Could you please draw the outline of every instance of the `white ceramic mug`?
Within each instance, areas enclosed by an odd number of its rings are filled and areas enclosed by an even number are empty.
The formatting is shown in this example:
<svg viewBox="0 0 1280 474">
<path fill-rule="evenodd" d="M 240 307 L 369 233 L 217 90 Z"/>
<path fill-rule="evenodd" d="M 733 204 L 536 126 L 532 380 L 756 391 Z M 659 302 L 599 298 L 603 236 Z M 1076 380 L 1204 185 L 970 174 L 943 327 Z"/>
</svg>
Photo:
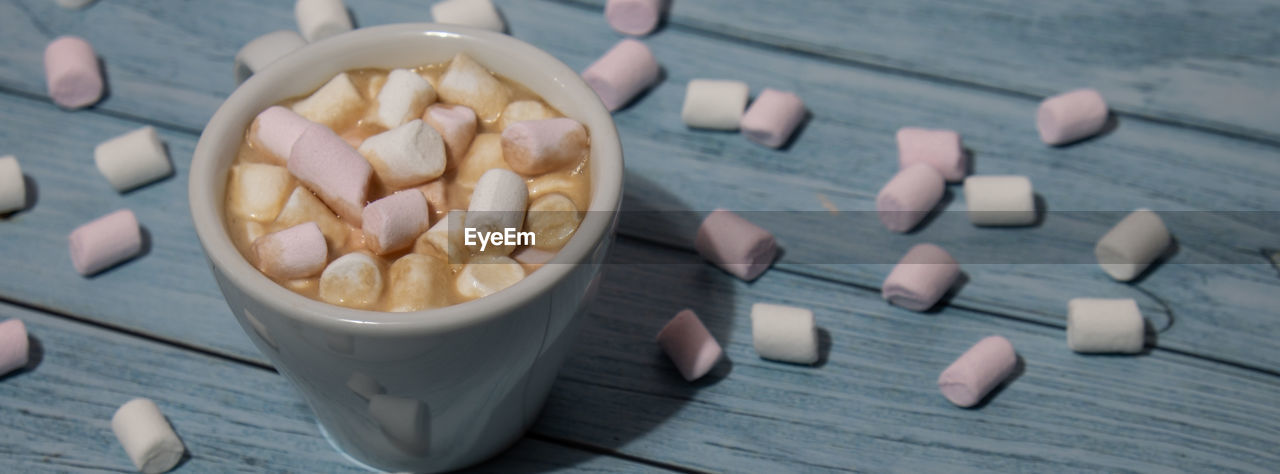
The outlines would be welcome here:
<svg viewBox="0 0 1280 474">
<path fill-rule="evenodd" d="M 506 35 L 462 27 L 432 24 L 402 24 L 361 29 L 315 43 L 284 57 L 248 80 L 226 100 L 208 123 L 197 146 L 191 166 L 189 197 L 195 228 L 229 307 L 253 342 L 298 389 L 313 410 L 326 434 L 339 450 L 370 466 L 390 471 L 439 471 L 467 466 L 494 455 L 518 439 L 536 418 L 598 286 L 602 265 L 613 238 L 622 191 L 623 162 L 620 142 L 609 112 L 577 73 L 545 52 Z M 591 204 L 577 232 L 550 263 L 509 288 L 483 298 L 448 307 L 408 313 L 386 313 L 343 308 L 303 297 L 274 283 L 243 258 L 230 239 L 223 220 L 227 175 L 246 129 L 258 112 L 281 100 L 310 92 L 338 73 L 351 69 L 408 67 L 444 62 L 463 50 L 491 70 L 531 89 L 563 114 L 585 124 L 591 136 Z"/>
</svg>

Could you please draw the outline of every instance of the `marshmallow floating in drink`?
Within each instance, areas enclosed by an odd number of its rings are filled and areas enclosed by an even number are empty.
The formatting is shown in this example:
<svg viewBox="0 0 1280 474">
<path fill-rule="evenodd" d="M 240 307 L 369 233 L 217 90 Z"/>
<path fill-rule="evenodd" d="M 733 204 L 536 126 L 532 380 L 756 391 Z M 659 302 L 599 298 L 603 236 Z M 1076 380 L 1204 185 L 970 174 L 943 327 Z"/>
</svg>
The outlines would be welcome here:
<svg viewBox="0 0 1280 474">
<path fill-rule="evenodd" d="M 523 121 L 513 124 L 502 132 L 502 154 L 508 165 L 515 171 L 525 175 L 537 175 L 565 168 L 578 163 L 584 159 L 589 148 L 588 135 L 584 126 L 575 120 L 567 118 L 553 118 L 551 119 Z"/>
<path fill-rule="evenodd" d="M 368 161 L 381 182 L 392 189 L 400 189 L 421 184 L 441 176 L 445 172 L 447 161 L 444 140 L 437 131 L 421 120 L 415 119 L 404 124 L 368 138 L 360 146 L 358 150 Z"/>
<path fill-rule="evenodd" d="M 342 127 L 349 118 L 355 111 L 365 107 L 366 102 L 351 80 L 348 74 L 344 72 L 337 75 L 306 98 L 294 103 L 292 108 L 294 112 L 310 121 L 322 124 L 332 128 Z"/>
<path fill-rule="evenodd" d="M 274 278 L 289 280 L 309 277 L 320 273 L 325 267 L 327 261 L 328 249 L 325 238 L 319 227 L 313 222 L 307 222 L 276 232 L 264 235 L 253 242 L 253 250 L 256 256 L 257 267 L 264 273 Z"/>
<path fill-rule="evenodd" d="M 304 131 L 292 148 L 287 167 L 292 174 L 314 192 L 332 209 L 347 222 L 357 225 L 361 222 L 361 216 L 368 191 L 372 168 L 367 160 L 331 130 L 323 125 L 313 124 Z"/>
<path fill-rule="evenodd" d="M 436 100 L 437 96 L 436 92 L 430 83 L 417 73 L 407 69 L 395 69 L 389 73 L 376 98 L 378 108 L 375 117 L 375 122 L 387 128 L 395 128 L 413 119 L 420 117 L 428 106 Z"/>
<path fill-rule="evenodd" d="M 425 122 L 438 132 L 444 141 L 448 158 L 449 168 L 454 167 L 467 153 L 472 141 L 476 137 L 477 119 L 475 112 L 467 106 L 455 105 L 436 104 L 428 107 L 424 115 Z"/>
<path fill-rule="evenodd" d="M 497 119 L 510 101 L 510 92 L 507 86 L 500 81 L 481 65 L 465 54 L 459 53 L 452 60 L 440 79 L 438 93 L 441 99 L 448 102 L 464 105 L 472 109 L 482 122 L 492 122 Z"/>
</svg>

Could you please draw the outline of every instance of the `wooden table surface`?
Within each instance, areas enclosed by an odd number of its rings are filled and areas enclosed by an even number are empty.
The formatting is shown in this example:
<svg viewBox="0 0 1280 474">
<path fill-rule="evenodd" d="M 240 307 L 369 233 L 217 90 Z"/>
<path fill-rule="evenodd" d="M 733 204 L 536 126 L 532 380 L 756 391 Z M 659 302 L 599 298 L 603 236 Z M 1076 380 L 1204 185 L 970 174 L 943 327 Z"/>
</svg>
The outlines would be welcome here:
<svg viewBox="0 0 1280 474">
<path fill-rule="evenodd" d="M 664 82 L 615 116 L 627 156 L 625 208 L 628 212 L 589 323 L 532 432 L 482 471 L 1113 471 L 1274 472 L 1280 469 L 1280 273 L 1266 258 L 1280 243 L 1280 5 L 1263 0 L 1110 2 L 1027 0 L 926 1 L 766 0 L 676 0 L 665 27 L 646 39 L 665 69 Z M 22 318 L 36 343 L 36 366 L 0 378 L 0 471 L 132 471 L 108 424 L 115 407 L 136 395 L 156 399 L 190 450 L 179 471 L 359 471 L 324 442 L 302 401 L 241 332 L 213 282 L 189 220 L 186 196 L 189 160 L 202 127 L 233 88 L 232 57 L 243 43 L 269 31 L 295 28 L 291 2 L 101 0 L 83 11 L 64 11 L 49 0 L 0 0 L 0 153 L 19 157 L 34 203 L 0 222 L 0 318 Z M 894 130 L 908 125 L 957 129 L 982 174 L 1027 174 L 1050 211 L 1041 225 L 1022 229 L 976 229 L 964 222 L 962 192 L 952 185 L 948 211 L 911 235 L 888 234 L 868 213 L 878 188 L 897 170 Z M 799 93 L 813 114 L 791 146 L 779 152 L 752 144 L 738 134 L 687 130 L 678 118 L 686 82 L 697 77 L 736 79 Z M 496 0 L 513 34 L 581 70 L 620 38 L 602 18 L 603 0 Z M 773 269 L 752 284 L 741 282 L 700 261 L 689 242 L 699 215 L 718 206 L 750 213 L 776 234 L 787 252 Z M 1084 356 L 1068 351 L 1063 330 L 1068 298 L 1134 297 L 1158 332 L 1154 349 L 1138 356 Z M 1178 241 L 1178 252 L 1136 284 L 1117 284 L 1091 263 L 1090 246 L 1123 212 L 1141 206 L 1161 211 Z M 886 305 L 877 290 L 891 262 L 921 240 L 943 242 L 962 264 L 968 280 L 942 310 L 920 314 Z M 954 408 L 935 389 L 936 374 L 968 346 L 990 333 L 1009 337 L 1026 364 L 1020 375 L 977 410 Z M 105 65 L 110 95 L 93 108 L 61 111 L 47 97 L 41 63 L 44 44 L 59 34 L 78 34 L 93 43 Z M 93 278 L 78 277 L 68 259 L 66 233 L 88 220 L 124 206 L 135 211 L 150 237 L 146 255 Z M 752 350 L 748 310 L 760 301 L 809 306 L 822 329 L 825 355 L 816 368 L 762 361 Z M 122 195 L 113 191 L 92 164 L 92 148 L 100 141 L 147 124 L 158 128 L 177 171 L 172 178 Z M 1043 96 L 1081 86 L 1097 87 L 1108 100 L 1118 123 L 1107 135 L 1065 148 L 1046 148 L 1035 136 L 1033 112 Z M 697 310 L 732 360 L 707 380 L 686 384 L 651 340 L 663 323 L 685 306 Z M 358 26 L 431 19 L 426 0 L 347 0 Z"/>
</svg>

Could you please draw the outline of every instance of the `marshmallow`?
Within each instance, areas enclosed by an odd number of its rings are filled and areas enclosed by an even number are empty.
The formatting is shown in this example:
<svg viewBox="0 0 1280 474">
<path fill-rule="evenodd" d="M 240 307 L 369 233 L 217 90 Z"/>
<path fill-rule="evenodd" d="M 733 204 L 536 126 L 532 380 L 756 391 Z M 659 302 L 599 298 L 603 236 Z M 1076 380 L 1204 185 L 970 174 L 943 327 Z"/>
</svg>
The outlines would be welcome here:
<svg viewBox="0 0 1280 474">
<path fill-rule="evenodd" d="M 56 3 L 61 7 L 65 9 L 80 9 L 85 7 L 94 2 L 94 0 L 56 0 Z"/>
<path fill-rule="evenodd" d="M 505 107 L 499 119 L 498 126 L 499 130 L 504 130 L 511 125 L 518 122 L 532 120 L 540 120 L 556 118 L 557 114 L 541 102 L 536 100 L 521 100 L 511 102 Z"/>
<path fill-rule="evenodd" d="M 883 282 L 881 292 L 883 297 L 888 303 L 914 311 L 924 311 L 934 306 L 950 289 L 960 276 L 959 266 L 949 253 L 935 245 L 926 243 L 913 246 L 900 260 Z"/>
<path fill-rule="evenodd" d="M 1067 331 L 1067 346 L 1073 351 L 1081 353 L 1137 353 L 1142 351 L 1145 341 L 1145 322 L 1134 299 L 1110 299 L 1076 298 L 1068 302 Z"/>
<path fill-rule="evenodd" d="M 986 395 L 1012 375 L 1017 366 L 1017 355 L 1011 343 L 1003 336 L 990 336 L 981 340 L 964 353 L 940 374 L 938 381 L 939 388 L 943 395 L 954 404 L 961 407 L 972 407 L 982 400 Z"/>
<path fill-rule="evenodd" d="M 292 192 L 273 223 L 277 228 L 291 227 L 308 222 L 313 222 L 319 227 L 329 246 L 330 251 L 335 251 L 343 247 L 348 237 L 348 227 L 344 224 L 310 191 L 306 187 L 298 186 Z"/>
<path fill-rule="evenodd" d="M 497 79 L 485 68 L 464 53 L 459 53 L 452 60 L 439 81 L 438 93 L 441 99 L 448 102 L 464 105 L 472 109 L 481 120 L 487 123 L 492 122 L 498 118 L 510 100 L 510 92 L 507 86 Z"/>
<path fill-rule="evenodd" d="M 362 398 L 369 400 L 374 396 L 385 393 L 385 388 L 369 375 L 359 372 L 353 372 L 346 382 L 346 386 L 353 392 Z"/>
<path fill-rule="evenodd" d="M 292 105 L 292 110 L 310 121 L 326 125 L 335 130 L 343 128 L 343 120 L 348 118 L 365 106 L 365 101 L 346 72 L 337 75 L 306 98 L 298 101 Z"/>
<path fill-rule="evenodd" d="M 342 0 L 296 0 L 294 11 L 299 30 L 308 42 L 314 42 L 349 31 L 353 28 L 347 9 Z"/>
<path fill-rule="evenodd" d="M 607 21 L 611 27 L 620 33 L 636 36 L 643 36 L 653 31 L 659 23 L 662 13 L 664 0 L 609 0 L 606 4 L 604 12 Z"/>
<path fill-rule="evenodd" d="M 528 184 L 531 200 L 535 200 L 545 195 L 555 193 L 562 194 L 571 199 L 577 208 L 582 209 L 588 208 L 590 203 L 590 188 L 575 180 L 573 175 L 567 172 L 546 174 L 532 179 Z"/>
<path fill-rule="evenodd" d="M 448 157 L 449 167 L 456 167 L 457 164 L 467 153 L 472 141 L 476 136 L 476 116 L 474 110 L 461 105 L 436 104 L 429 107 L 424 115 L 424 120 L 441 135 L 444 141 Z"/>
<path fill-rule="evenodd" d="M 71 261 L 80 275 L 89 276 L 138 255 L 142 249 L 142 238 L 139 225 L 133 212 L 126 208 L 106 215 L 79 227 L 69 234 Z"/>
<path fill-rule="evenodd" d="M 608 111 L 615 111 L 630 102 L 643 91 L 654 85 L 660 79 L 660 68 L 650 49 L 641 42 L 625 38 L 582 72 L 582 77 L 601 99 Z"/>
<path fill-rule="evenodd" d="M 243 82 L 255 73 L 265 68 L 280 58 L 306 45 L 306 41 L 297 33 L 291 30 L 279 30 L 258 37 L 245 44 L 235 55 L 234 72 L 237 83 Z"/>
<path fill-rule="evenodd" d="M 430 211 L 429 215 L 434 219 L 449 211 L 445 180 L 441 179 L 437 179 L 415 188 L 422 194 L 427 201 Z"/>
<path fill-rule="evenodd" d="M 414 245 L 413 253 L 428 255 L 443 255 L 454 270 L 461 270 L 461 265 L 466 262 L 467 253 L 463 244 L 463 231 L 466 211 L 450 211 L 417 239 Z"/>
<path fill-rule="evenodd" d="M 368 161 L 329 128 L 322 125 L 313 124 L 306 129 L 295 144 L 288 161 L 287 168 L 295 177 L 315 193 L 342 218 L 353 225 L 360 225 L 362 212 L 367 194 L 372 169 Z"/>
<path fill-rule="evenodd" d="M 163 144 L 159 139 L 155 127 L 147 126 L 110 139 L 97 145 L 94 151 L 95 163 L 98 169 L 115 189 L 120 192 L 127 191 L 170 175 L 173 171 Z"/>
<path fill-rule="evenodd" d="M 429 411 L 427 405 L 419 400 L 380 394 L 369 397 L 368 411 L 371 417 L 380 427 L 382 431 L 393 443 L 397 447 L 412 454 L 424 454 L 429 450 L 430 432 Z"/>
<path fill-rule="evenodd" d="M 987 176 L 970 176 L 964 179 L 964 193 L 968 208 L 968 213 L 971 223 L 977 226 L 1018 226 L 1034 224 L 1037 218 L 1033 189 L 1030 180 L 1024 176 L 1005 176 L 989 175 Z"/>
<path fill-rule="evenodd" d="M 388 273 L 388 311 L 397 312 L 408 312 L 444 306 L 448 304 L 448 286 L 451 273 L 447 262 L 438 257 L 414 253 L 410 253 L 396 260 L 390 267 Z"/>
<path fill-rule="evenodd" d="M 876 203 L 879 219 L 885 227 L 894 232 L 907 232 L 913 228 L 928 215 L 941 199 L 945 190 L 945 179 L 931 166 L 920 162 L 898 172 L 878 193 Z"/>
<path fill-rule="evenodd" d="M 752 306 L 751 315 L 753 345 L 759 356 L 765 359 L 801 364 L 814 364 L 819 358 L 818 340 L 812 311 L 803 308 L 765 303 L 757 303 Z"/>
<path fill-rule="evenodd" d="M 526 175 L 538 175 L 570 166 L 581 162 L 587 155 L 589 139 L 587 132 L 581 123 L 569 118 L 554 118 L 542 120 L 519 121 L 502 131 L 502 151 L 503 157 L 513 170 Z"/>
<path fill-rule="evenodd" d="M 1144 272 L 1148 266 L 1160 257 L 1172 243 L 1172 238 L 1161 218 L 1154 212 L 1148 209 L 1139 209 L 1132 212 L 1113 227 L 1099 240 L 1095 247 L 1095 255 L 1102 269 L 1117 281 L 1130 281 Z"/>
<path fill-rule="evenodd" d="M 1107 104 L 1101 95 L 1094 89 L 1079 89 L 1045 99 L 1037 109 L 1037 127 L 1041 140 L 1048 145 L 1061 145 L 1080 140 L 1099 133 L 1106 124 L 1108 115 Z"/>
<path fill-rule="evenodd" d="M 298 279 L 312 276 L 322 271 L 327 263 L 328 250 L 324 236 L 318 226 L 312 222 L 308 222 L 266 235 L 254 241 L 252 248 L 259 269 L 270 277 L 278 279 Z"/>
<path fill-rule="evenodd" d="M 681 118 L 688 127 L 722 130 L 737 130 L 742 119 L 749 95 L 749 87 L 745 82 L 729 80 L 692 79 L 688 84 L 682 110 Z"/>
<path fill-rule="evenodd" d="M 156 474 L 168 471 L 177 465 L 185 453 L 183 444 L 155 403 L 151 400 L 144 398 L 135 398 L 119 407 L 114 414 L 111 421 L 112 430 L 130 458 L 139 471 L 145 474 Z"/>
<path fill-rule="evenodd" d="M 524 265 L 531 270 L 535 270 L 548 263 L 555 257 L 556 252 L 543 250 L 532 246 L 523 248 L 512 255 L 513 259 Z"/>
<path fill-rule="evenodd" d="M 18 160 L 13 156 L 0 157 L 0 215 L 23 209 L 26 205 L 26 192 L 25 181 Z"/>
<path fill-rule="evenodd" d="M 104 88 L 104 82 L 98 58 L 92 46 L 84 39 L 73 36 L 61 36 L 49 43 L 44 52 L 44 66 L 48 92 L 54 103 L 63 108 L 76 109 L 92 105 L 101 99 Z"/>
<path fill-rule="evenodd" d="M 244 246 L 250 246 L 260 237 L 266 234 L 266 226 L 262 223 L 250 220 L 237 220 L 234 225 L 232 234 L 242 236 Z M 236 245 L 240 245 L 239 241 Z"/>
<path fill-rule="evenodd" d="M 532 201 L 529 206 L 524 225 L 525 230 L 532 232 L 536 235 L 533 246 L 540 249 L 549 250 L 555 250 L 561 248 L 572 237 L 582 220 L 582 216 L 578 209 L 570 199 L 562 194 L 555 193 L 545 195 Z"/>
<path fill-rule="evenodd" d="M 258 114 L 251 128 L 252 144 L 259 146 L 278 164 L 282 165 L 286 164 L 294 145 L 305 130 L 314 123 L 283 106 L 272 106 Z"/>
<path fill-rule="evenodd" d="M 230 173 L 230 182 L 227 189 L 229 196 L 229 212 L 234 216 L 262 222 L 268 222 L 276 218 L 289 194 L 294 188 L 293 178 L 285 167 L 256 163 L 245 163 L 232 166 Z"/>
<path fill-rule="evenodd" d="M 928 164 L 938 171 L 948 182 L 961 182 L 968 173 L 968 157 L 963 148 L 960 135 L 953 130 L 928 129 L 912 127 L 904 127 L 897 130 L 896 137 L 899 154 L 900 169 L 906 169 L 916 164 Z"/>
<path fill-rule="evenodd" d="M 385 82 L 376 96 L 378 106 L 375 116 L 376 122 L 389 129 L 397 127 L 410 120 L 420 117 L 428 105 L 436 101 L 436 93 L 431 84 L 416 72 L 406 69 L 395 69 L 389 73 Z"/>
<path fill-rule="evenodd" d="M 429 228 L 429 211 L 428 204 L 422 193 L 416 190 L 404 190 L 370 203 L 364 208 L 362 229 L 366 238 L 366 243 L 371 251 L 379 255 L 402 249 L 411 245 L 417 236 Z"/>
<path fill-rule="evenodd" d="M 479 179 L 490 170 L 499 169 L 511 170 L 510 166 L 504 159 L 502 147 L 502 138 L 500 134 L 492 133 L 483 133 L 476 136 L 468 150 L 467 154 L 461 161 L 454 176 L 454 184 L 466 190 L 474 189 Z"/>
<path fill-rule="evenodd" d="M 29 363 L 29 338 L 24 322 L 18 319 L 10 319 L 0 323 L 0 376 L 24 367 Z"/>
<path fill-rule="evenodd" d="M 476 234 L 483 234 L 493 232 L 504 232 L 508 229 L 521 230 L 525 218 L 528 193 L 524 180 L 518 175 L 510 171 L 501 169 L 494 169 L 487 172 L 479 179 L 472 193 L 465 221 L 466 228 L 473 229 Z M 514 246 L 500 245 L 488 245 L 484 253 L 493 253 L 508 254 L 514 250 Z"/>
<path fill-rule="evenodd" d="M 318 293 L 321 300 L 336 305 L 359 309 L 369 309 L 377 304 L 383 289 L 383 279 L 378 262 L 370 255 L 360 252 L 354 252 L 342 256 L 329 263 L 321 274 Z"/>
<path fill-rule="evenodd" d="M 702 256 L 726 271 L 745 281 L 754 280 L 771 265 L 777 253 L 776 242 L 772 234 L 728 210 L 718 209 L 708 215 L 700 225 L 695 242 L 695 247 Z"/>
<path fill-rule="evenodd" d="M 445 0 L 432 5 L 431 10 L 432 18 L 436 23 L 459 25 L 483 29 L 501 33 L 505 31 L 505 23 L 493 4 L 490 0 Z"/>
<path fill-rule="evenodd" d="M 484 255 L 472 259 L 459 273 L 456 280 L 456 289 L 459 294 L 470 299 L 479 298 L 493 294 L 518 282 L 525 277 L 525 272 L 522 266 L 514 260 L 506 256 Z"/>
<path fill-rule="evenodd" d="M 686 309 L 681 311 L 665 325 L 657 335 L 657 342 L 672 361 L 686 381 L 693 381 L 707 374 L 723 356 L 723 349 L 692 310 Z"/>
<path fill-rule="evenodd" d="M 743 115 L 739 125 L 746 138 L 752 141 L 771 148 L 779 148 L 784 145 L 799 126 L 806 114 L 804 103 L 796 94 L 766 88 L 759 95 Z"/>
<path fill-rule="evenodd" d="M 439 177 L 444 173 L 446 166 L 446 158 L 444 142 L 440 134 L 421 120 L 415 119 L 409 122 L 368 138 L 360 146 L 358 150 L 368 161 L 382 183 L 394 189 L 400 189 L 420 184 Z"/>
</svg>

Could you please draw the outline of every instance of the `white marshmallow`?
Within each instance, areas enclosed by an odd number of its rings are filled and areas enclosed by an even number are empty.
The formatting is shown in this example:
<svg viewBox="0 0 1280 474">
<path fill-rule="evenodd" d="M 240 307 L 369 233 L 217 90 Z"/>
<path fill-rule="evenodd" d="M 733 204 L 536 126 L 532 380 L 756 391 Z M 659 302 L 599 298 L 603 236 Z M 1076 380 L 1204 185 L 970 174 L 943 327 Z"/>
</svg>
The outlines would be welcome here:
<svg viewBox="0 0 1280 474">
<path fill-rule="evenodd" d="M 1026 176 L 989 176 L 970 176 L 964 179 L 964 193 L 968 208 L 968 214 L 972 224 L 979 226 L 1019 226 L 1033 224 L 1037 218 L 1032 184 Z"/>
<path fill-rule="evenodd" d="M 813 314 L 809 309 L 765 303 L 755 303 L 752 308 L 751 314 L 753 346 L 761 358 L 799 364 L 812 364 L 818 361 L 819 357 L 818 339 Z"/>
<path fill-rule="evenodd" d="M 518 232 L 523 226 L 527 203 L 528 191 L 524 180 L 514 172 L 502 169 L 494 169 L 487 172 L 481 177 L 472 193 L 465 221 L 464 236 L 472 228 L 477 235 L 492 232 L 503 232 L 508 228 Z M 496 253 L 505 255 L 514 250 L 514 246 L 502 245 L 488 245 L 484 252 L 491 254 Z M 481 247 L 477 245 L 472 249 L 478 251 Z"/>
<path fill-rule="evenodd" d="M 245 44 L 235 55 L 234 72 L 237 83 L 243 82 L 255 73 L 265 68 L 280 58 L 306 45 L 306 41 L 297 33 L 291 30 L 279 30 L 258 37 Z"/>
<path fill-rule="evenodd" d="M 453 182 L 463 189 L 472 190 L 483 175 L 492 169 L 501 169 L 512 170 L 504 158 L 501 135 L 494 133 L 483 133 L 476 136 L 468 150 L 467 154 L 459 163 Z"/>
<path fill-rule="evenodd" d="M 577 208 L 582 209 L 589 207 L 590 201 L 590 189 L 586 186 L 581 186 L 573 181 L 568 173 L 559 172 L 547 174 L 533 179 L 528 184 L 531 199 L 535 200 L 545 195 L 555 193 L 563 194 L 571 199 Z"/>
<path fill-rule="evenodd" d="M 426 453 L 429 448 L 430 434 L 429 411 L 428 406 L 419 400 L 379 394 L 369 398 L 368 408 L 370 415 L 381 428 L 384 434 L 399 448 L 413 454 Z"/>
<path fill-rule="evenodd" d="M 484 29 L 497 32 L 505 32 L 505 25 L 503 19 L 490 0 L 445 0 L 434 4 L 431 8 L 432 18 L 438 23 L 460 25 Z"/>
<path fill-rule="evenodd" d="M 105 141 L 95 147 L 94 157 L 97 168 L 117 191 L 124 192 L 173 174 L 172 168 L 163 145 L 154 127 L 147 126 Z"/>
<path fill-rule="evenodd" d="M 458 270 L 466 263 L 467 253 L 463 243 L 463 229 L 466 215 L 465 211 L 450 211 L 417 239 L 414 244 L 413 253 L 428 255 L 443 255 L 454 271 Z"/>
<path fill-rule="evenodd" d="M 294 11 L 299 30 L 309 43 L 352 30 L 352 24 L 347 9 L 342 0 L 297 0 Z"/>
<path fill-rule="evenodd" d="M 1095 255 L 1100 265 L 1107 274 L 1118 281 L 1129 281 L 1143 273 L 1149 265 L 1161 256 L 1172 243 L 1172 237 L 1159 215 L 1148 209 L 1139 209 L 1132 212 L 1113 227 L 1097 242 L 1095 249 Z"/>
<path fill-rule="evenodd" d="M 229 197 L 228 207 L 230 212 L 234 216 L 261 222 L 268 222 L 276 218 L 289 194 L 295 185 L 291 175 L 285 167 L 256 163 L 246 163 L 233 166 L 230 171 L 230 183 L 227 190 Z"/>
<path fill-rule="evenodd" d="M 337 75 L 309 96 L 293 104 L 292 110 L 303 117 L 313 122 L 324 124 L 332 129 L 339 129 L 343 118 L 364 107 L 364 100 L 346 72 Z"/>
<path fill-rule="evenodd" d="M 688 127 L 722 130 L 738 130 L 749 96 L 749 86 L 742 81 L 724 80 L 695 79 L 688 82 L 681 118 Z"/>
<path fill-rule="evenodd" d="M 1068 302 L 1067 331 L 1067 340 L 1070 350 L 1081 353 L 1137 353 L 1142 351 L 1145 341 L 1145 323 L 1136 302 L 1132 299 L 1110 299 L 1076 298 Z"/>
<path fill-rule="evenodd" d="M 456 280 L 456 288 L 459 294 L 467 298 L 475 299 L 493 294 L 514 284 L 524 278 L 525 272 L 522 266 L 513 259 L 503 256 L 482 256 L 472 259 L 459 273 Z"/>
<path fill-rule="evenodd" d="M 237 234 L 243 236 L 245 244 L 252 244 L 258 238 L 266 234 L 266 226 L 262 223 L 250 220 L 241 220 L 237 229 Z"/>
<path fill-rule="evenodd" d="M 378 124 L 390 129 L 402 125 L 407 121 L 421 116 L 426 108 L 436 100 L 436 92 L 430 83 L 417 73 L 407 69 L 395 69 L 390 72 L 377 95 L 378 108 L 375 117 Z"/>
<path fill-rule="evenodd" d="M 371 308 L 377 304 L 383 289 L 383 279 L 379 265 L 375 259 L 366 253 L 353 252 L 336 259 L 325 268 L 320 277 L 319 298 L 329 303 L 352 308 L 363 309 Z"/>
<path fill-rule="evenodd" d="M 459 53 L 452 60 L 448 68 L 441 77 L 438 89 L 439 98 L 447 102 L 465 105 L 473 110 L 482 122 L 491 123 L 497 119 L 510 101 L 510 92 L 506 86 L 496 78 L 484 67 L 465 54 Z"/>
<path fill-rule="evenodd" d="M 113 432 L 136 467 L 144 474 L 154 474 L 168 471 L 178 464 L 185 452 L 183 444 L 155 403 L 151 400 L 144 398 L 136 398 L 120 406 L 112 417 L 111 424 Z"/>
<path fill-rule="evenodd" d="M 411 253 L 396 260 L 390 267 L 388 273 L 388 311 L 397 312 L 409 312 L 448 305 L 448 286 L 451 273 L 447 262 L 437 256 Z"/>
<path fill-rule="evenodd" d="M 415 119 L 385 132 L 370 137 L 361 144 L 358 150 L 369 162 L 381 182 L 392 189 L 401 189 L 423 183 L 441 176 L 445 171 L 447 160 L 443 139 L 437 131 L 420 120 Z"/>
<path fill-rule="evenodd" d="M 335 214 L 324 205 L 322 201 L 304 186 L 297 186 L 289 196 L 274 222 L 276 227 L 281 228 L 291 227 L 306 222 L 315 222 L 325 237 L 330 252 L 335 252 L 347 243 L 349 228 L 339 220 Z"/>
<path fill-rule="evenodd" d="M 562 247 L 572 236 L 576 231 L 582 219 L 581 213 L 571 200 L 562 194 L 551 193 L 534 200 L 529 206 L 524 225 L 525 230 L 535 233 L 534 247 L 545 250 L 556 250 Z"/>
<path fill-rule="evenodd" d="M 0 215 L 21 209 L 26 206 L 26 195 L 25 180 L 16 157 L 12 156 L 0 157 Z"/>
<path fill-rule="evenodd" d="M 385 388 L 370 376 L 361 372 L 353 372 L 346 382 L 346 386 L 360 397 L 368 400 L 375 396 L 385 393 Z"/>
<path fill-rule="evenodd" d="M 556 113 L 539 101 L 533 100 L 521 100 L 510 102 L 504 109 L 499 120 L 499 129 L 502 130 L 514 123 L 522 121 L 549 119 L 559 117 Z"/>
</svg>

